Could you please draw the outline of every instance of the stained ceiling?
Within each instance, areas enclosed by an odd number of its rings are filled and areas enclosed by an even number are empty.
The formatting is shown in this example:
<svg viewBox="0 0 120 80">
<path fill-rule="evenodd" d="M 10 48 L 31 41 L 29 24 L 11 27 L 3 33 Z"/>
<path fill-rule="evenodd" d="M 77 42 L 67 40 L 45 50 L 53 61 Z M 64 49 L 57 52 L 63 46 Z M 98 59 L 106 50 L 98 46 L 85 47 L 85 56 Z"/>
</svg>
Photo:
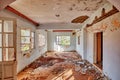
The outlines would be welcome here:
<svg viewBox="0 0 120 80">
<path fill-rule="evenodd" d="M 36 21 L 40 23 L 40 24 L 51 23 L 68 23 L 72 21 L 74 19 L 80 16 L 84 16 L 85 15 L 89 16 L 100 7 L 109 2 L 106 0 L 17 0 L 11 4 L 9 5 L 12 7 L 24 14 Z"/>
</svg>

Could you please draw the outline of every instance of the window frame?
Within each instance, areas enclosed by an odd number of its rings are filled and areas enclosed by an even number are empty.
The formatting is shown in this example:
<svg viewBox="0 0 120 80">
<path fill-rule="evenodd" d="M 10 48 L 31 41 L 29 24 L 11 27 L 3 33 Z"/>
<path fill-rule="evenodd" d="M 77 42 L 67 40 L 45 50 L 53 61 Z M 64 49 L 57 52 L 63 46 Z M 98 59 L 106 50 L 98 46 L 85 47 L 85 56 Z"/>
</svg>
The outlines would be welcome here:
<svg viewBox="0 0 120 80">
<path fill-rule="evenodd" d="M 55 40 L 56 38 L 56 45 L 65 46 L 70 46 L 71 44 L 71 36 L 69 35 L 60 35 L 56 35 Z M 57 42 L 57 36 L 59 37 L 60 36 L 60 37 L 65 36 L 69 36 L 70 38 L 69 44 L 70 43 L 69 45 L 65 45 L 61 44 L 60 40 L 61 41 L 60 39 L 59 41 L 59 38 Z"/>
<path fill-rule="evenodd" d="M 21 28 L 20 31 L 20 49 L 21 53 L 26 53 L 31 52 L 34 48 L 35 50 L 35 32 L 33 31 L 29 28 Z M 26 30 L 30 31 L 30 35 L 28 36 L 22 36 L 21 32 L 22 30 Z M 22 39 L 21 38 L 24 37 L 28 37 L 30 42 L 28 43 L 22 43 Z M 22 45 L 29 45 L 29 49 L 25 51 L 22 51 Z M 32 33 L 34 33 L 34 37 L 32 37 Z M 33 42 L 32 41 L 33 38 Z M 32 46 L 33 43 L 33 47 Z"/>
<path fill-rule="evenodd" d="M 2 43 L 1 41 L 2 45 L 0 47 L 2 51 L 2 61 L 16 61 L 16 41 L 17 35 L 16 37 L 17 32 L 16 19 L 14 18 L 10 18 L 0 17 L 0 21 L 2 21 L 0 23 L 2 24 L 1 27 L 1 32 L 0 32 L 2 39 L 1 38 Z M 13 48 L 13 59 L 11 60 L 5 58 L 5 54 L 7 53 L 3 54 L 5 52 L 3 51 L 7 52 L 5 51 L 9 49 L 11 49 L 12 50 Z M 5 26 L 4 22 L 6 21 L 12 21 L 12 31 L 8 32 L 10 31 L 6 31 L 4 30 Z M 7 42 L 4 42 L 4 38 L 6 41 L 5 35 L 8 36 L 8 35 L 12 35 L 12 40 L 13 38 L 12 42 L 13 41 L 12 45 L 8 45 L 4 44 Z M 9 41 L 9 39 L 7 39 L 8 41 Z M 4 50 L 5 48 L 6 50 Z M 8 43 L 9 43 L 9 42 L 8 42 Z"/>
</svg>

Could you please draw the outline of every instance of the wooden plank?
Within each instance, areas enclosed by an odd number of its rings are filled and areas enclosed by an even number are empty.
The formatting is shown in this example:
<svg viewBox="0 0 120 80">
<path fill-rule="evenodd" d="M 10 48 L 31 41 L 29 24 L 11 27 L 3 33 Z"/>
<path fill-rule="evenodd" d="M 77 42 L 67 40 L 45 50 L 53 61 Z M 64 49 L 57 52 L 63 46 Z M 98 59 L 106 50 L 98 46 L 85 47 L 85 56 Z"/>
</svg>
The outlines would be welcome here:
<svg viewBox="0 0 120 80">
<path fill-rule="evenodd" d="M 53 30 L 53 32 L 72 32 L 74 30 Z"/>
<path fill-rule="evenodd" d="M 105 9 L 103 7 L 101 14 L 101 16 L 99 17 L 95 16 L 95 18 L 91 24 L 87 24 L 86 27 L 89 27 L 97 23 L 110 16 L 120 11 L 118 10 L 113 6 L 113 9 L 106 13 L 105 14 Z"/>
</svg>

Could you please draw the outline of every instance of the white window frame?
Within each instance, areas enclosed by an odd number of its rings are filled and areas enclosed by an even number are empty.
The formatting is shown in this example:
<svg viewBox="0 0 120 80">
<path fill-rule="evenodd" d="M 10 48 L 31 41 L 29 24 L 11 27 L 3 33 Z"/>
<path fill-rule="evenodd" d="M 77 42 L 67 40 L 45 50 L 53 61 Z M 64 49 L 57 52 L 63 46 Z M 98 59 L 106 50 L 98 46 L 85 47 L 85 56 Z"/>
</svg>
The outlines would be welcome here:
<svg viewBox="0 0 120 80">
<path fill-rule="evenodd" d="M 70 46 L 71 44 L 71 36 L 67 35 L 56 35 L 56 43 L 57 45 L 66 46 Z M 62 36 L 66 37 L 64 36 L 70 37 L 70 44 L 66 45 L 61 44 L 61 42 L 60 37 L 64 37 Z M 57 40 L 57 38 L 58 38 L 58 39 Z"/>
<path fill-rule="evenodd" d="M 30 35 L 28 36 L 24 36 L 20 35 L 20 47 L 21 49 L 20 49 L 22 53 L 30 52 L 34 49 L 35 49 L 35 32 L 28 28 L 21 28 L 20 32 L 21 34 L 21 30 L 26 30 L 30 31 Z M 31 40 L 28 40 L 31 42 L 27 43 L 22 43 L 22 37 L 27 37 Z M 22 51 L 22 44 L 23 45 L 29 45 L 29 49 L 25 51 Z M 32 32 L 34 35 L 34 36 L 32 36 Z M 33 47 L 32 45 L 33 43 Z M 32 42 L 32 40 L 33 40 L 33 41 Z"/>
</svg>

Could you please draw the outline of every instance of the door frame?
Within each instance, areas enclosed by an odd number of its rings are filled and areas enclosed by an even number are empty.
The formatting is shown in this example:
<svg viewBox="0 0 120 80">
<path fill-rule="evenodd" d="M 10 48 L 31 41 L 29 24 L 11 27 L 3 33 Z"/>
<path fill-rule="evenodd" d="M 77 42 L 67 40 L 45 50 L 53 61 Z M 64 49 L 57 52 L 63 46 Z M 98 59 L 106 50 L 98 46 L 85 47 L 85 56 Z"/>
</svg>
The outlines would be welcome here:
<svg viewBox="0 0 120 80">
<path fill-rule="evenodd" d="M 1 31 L 2 37 L 2 43 L 3 41 L 3 33 L 4 35 L 3 29 L 4 25 L 3 27 L 3 21 L 5 20 L 9 21 L 13 21 L 13 41 L 14 55 L 14 60 L 12 61 L 4 61 L 3 56 L 4 56 L 3 53 L 3 42 L 2 44 L 2 48 L 1 46 L 2 50 L 2 61 L 0 63 L 2 70 L 1 74 L 2 76 L 1 75 L 2 80 L 4 80 L 5 76 L 4 78 L 4 74 L 8 71 L 5 72 L 6 68 L 7 70 L 8 65 L 10 65 L 14 68 L 11 69 L 15 69 L 11 72 L 13 73 L 13 78 L 11 79 L 16 80 L 17 80 L 16 75 L 17 71 L 16 73 L 17 69 L 16 71 L 17 65 L 16 67 L 17 64 L 17 60 L 16 62 L 17 58 L 16 60 L 16 54 L 17 50 L 16 52 L 17 48 L 16 50 L 17 46 L 16 48 L 17 34 L 17 27 L 16 29 L 17 25 L 16 20 L 15 18 L 1 17 L 0 16 L 0 20 L 2 20 L 2 33 Z M 8 48 L 9 48 L 9 47 L 8 46 Z"/>
<path fill-rule="evenodd" d="M 94 33 L 94 55 L 93 59 L 94 57 L 93 62 L 94 63 L 96 64 L 97 62 L 97 34 L 100 33 L 102 34 L 101 37 L 101 41 L 102 39 L 101 44 L 102 49 L 101 47 L 101 49 L 102 53 L 101 51 L 101 56 L 102 60 L 101 58 L 102 62 L 102 66 L 103 65 L 103 32 L 98 32 Z"/>
<path fill-rule="evenodd" d="M 98 56 L 97 57 L 98 53 L 97 50 L 98 46 L 96 45 L 98 45 L 97 40 L 97 34 L 100 33 L 101 35 L 101 63 L 102 61 L 101 65 L 102 65 L 101 67 L 103 67 L 103 37 L 103 32 L 96 32 L 98 33 L 94 33 L 94 58 L 93 56 L 94 60 L 93 58 L 93 63 L 97 64 L 98 60 L 97 58 Z"/>
</svg>

